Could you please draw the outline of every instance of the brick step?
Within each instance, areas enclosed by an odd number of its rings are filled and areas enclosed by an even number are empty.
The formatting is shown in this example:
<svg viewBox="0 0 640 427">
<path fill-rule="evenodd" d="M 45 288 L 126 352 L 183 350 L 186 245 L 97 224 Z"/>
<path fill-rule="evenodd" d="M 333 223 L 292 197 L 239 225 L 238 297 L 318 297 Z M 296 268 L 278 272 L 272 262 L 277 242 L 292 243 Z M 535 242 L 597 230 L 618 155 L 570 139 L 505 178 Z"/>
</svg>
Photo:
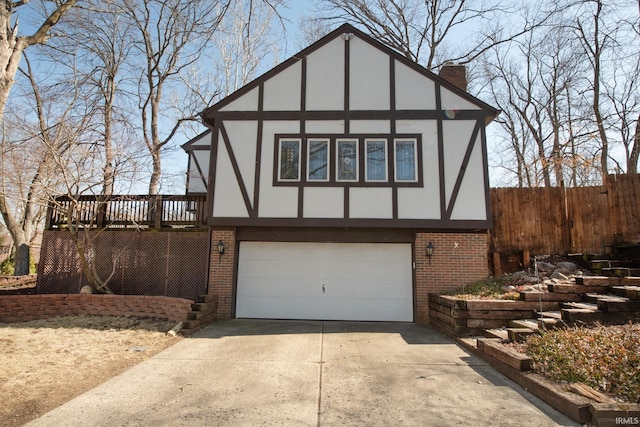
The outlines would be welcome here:
<svg viewBox="0 0 640 427">
<path fill-rule="evenodd" d="M 201 295 L 196 298 L 196 302 L 199 303 L 208 303 L 217 301 L 217 296 L 208 294 L 204 295 Z"/>
</svg>

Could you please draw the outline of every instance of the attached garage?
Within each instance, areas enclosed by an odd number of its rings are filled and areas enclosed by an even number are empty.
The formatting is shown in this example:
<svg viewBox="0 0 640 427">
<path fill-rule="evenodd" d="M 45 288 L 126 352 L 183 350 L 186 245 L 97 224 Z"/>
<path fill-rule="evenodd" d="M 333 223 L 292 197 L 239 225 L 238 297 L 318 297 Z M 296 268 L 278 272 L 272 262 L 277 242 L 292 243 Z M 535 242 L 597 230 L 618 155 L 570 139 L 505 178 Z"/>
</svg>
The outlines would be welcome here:
<svg viewBox="0 0 640 427">
<path fill-rule="evenodd" d="M 305 242 L 239 242 L 239 252 L 236 303 L 236 318 L 247 318 L 377 321 L 413 321 L 412 246 L 408 243 L 327 243 Z"/>
</svg>

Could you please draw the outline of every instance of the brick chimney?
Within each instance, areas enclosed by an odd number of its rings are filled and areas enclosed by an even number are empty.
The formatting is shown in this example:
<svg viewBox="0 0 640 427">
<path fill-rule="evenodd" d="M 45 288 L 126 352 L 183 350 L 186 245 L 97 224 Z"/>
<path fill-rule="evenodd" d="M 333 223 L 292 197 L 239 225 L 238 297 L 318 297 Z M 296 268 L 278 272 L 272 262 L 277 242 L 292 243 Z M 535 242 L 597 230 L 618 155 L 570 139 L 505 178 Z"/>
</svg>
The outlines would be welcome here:
<svg viewBox="0 0 640 427">
<path fill-rule="evenodd" d="M 461 89 L 465 91 L 467 90 L 467 86 L 466 69 L 464 65 L 456 64 L 451 61 L 446 61 L 439 71 L 439 76 Z"/>
</svg>

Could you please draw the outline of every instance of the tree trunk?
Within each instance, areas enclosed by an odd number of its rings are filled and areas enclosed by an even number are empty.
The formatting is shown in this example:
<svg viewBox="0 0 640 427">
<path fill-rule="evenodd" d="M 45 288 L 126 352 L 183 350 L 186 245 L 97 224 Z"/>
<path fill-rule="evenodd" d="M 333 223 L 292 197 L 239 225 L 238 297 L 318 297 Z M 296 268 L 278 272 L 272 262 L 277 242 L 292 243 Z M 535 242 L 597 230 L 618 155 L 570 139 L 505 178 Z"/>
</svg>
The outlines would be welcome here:
<svg viewBox="0 0 640 427">
<path fill-rule="evenodd" d="M 16 249 L 14 261 L 14 275 L 17 276 L 28 275 L 30 272 L 30 246 L 26 243 L 16 244 Z"/>
<path fill-rule="evenodd" d="M 636 123 L 633 148 L 632 148 L 627 167 L 627 174 L 634 176 L 638 174 L 638 164 L 640 156 L 640 115 L 639 113 Z"/>
</svg>

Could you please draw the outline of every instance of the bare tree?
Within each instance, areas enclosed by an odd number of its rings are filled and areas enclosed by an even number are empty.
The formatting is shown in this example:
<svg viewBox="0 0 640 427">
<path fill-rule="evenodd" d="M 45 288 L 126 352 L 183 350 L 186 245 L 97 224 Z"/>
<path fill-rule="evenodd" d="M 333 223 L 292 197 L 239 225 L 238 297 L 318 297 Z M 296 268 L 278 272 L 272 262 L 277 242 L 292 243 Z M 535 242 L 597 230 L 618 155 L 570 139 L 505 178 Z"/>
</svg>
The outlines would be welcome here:
<svg viewBox="0 0 640 427">
<path fill-rule="evenodd" d="M 51 30 L 60 20 L 66 12 L 76 4 L 77 0 L 61 0 L 45 2 L 52 5 L 51 11 L 43 21 L 40 27 L 32 34 L 28 36 L 18 36 L 18 23 L 12 23 L 12 16 L 19 8 L 28 7 L 29 0 L 5 0 L 0 7 L 0 26 L 2 30 L 0 34 L 0 120 L 3 116 L 5 108 L 24 50 L 31 45 L 44 44 L 51 36 Z"/>
<path fill-rule="evenodd" d="M 0 212 L 11 235 L 16 249 L 15 258 L 15 275 L 29 274 L 30 246 L 36 234 L 43 217 L 43 209 L 50 193 L 56 189 L 59 182 L 57 169 L 50 154 L 52 150 L 64 153 L 68 148 L 68 142 L 63 128 L 70 124 L 71 107 L 59 109 L 60 94 L 51 89 L 47 98 L 39 88 L 30 62 L 25 54 L 26 69 L 21 71 L 29 84 L 36 123 L 31 123 L 11 112 L 10 123 L 17 139 L 12 139 L 3 132 L 2 147 L 2 181 L 0 191 Z M 18 113 L 29 115 L 24 111 Z M 71 93 L 71 99 L 76 94 Z"/>
<path fill-rule="evenodd" d="M 165 91 L 173 89 L 178 90 L 174 85 L 179 85 L 179 75 L 198 61 L 207 44 L 215 32 L 231 1 L 185 0 L 123 0 L 120 4 L 121 11 L 131 23 L 136 33 L 132 47 L 142 60 L 138 64 L 129 64 L 138 77 L 139 90 L 138 94 L 143 138 L 151 157 L 152 168 L 149 186 L 149 194 L 159 193 L 162 169 L 161 162 L 162 151 L 172 139 L 183 121 L 195 119 L 195 114 L 198 109 L 194 106 L 175 106 L 167 105 Z M 174 120 L 167 113 L 177 111 L 179 118 L 167 132 L 160 125 L 161 121 Z"/>
<path fill-rule="evenodd" d="M 272 58 L 272 66 L 278 62 L 278 41 L 272 33 L 274 22 L 278 16 L 276 8 L 267 2 L 255 2 L 250 1 L 234 1 L 227 11 L 218 29 L 217 35 L 212 41 L 216 51 L 214 84 L 218 91 L 216 95 L 225 96 L 240 88 L 254 79 L 269 57 Z"/>
<path fill-rule="evenodd" d="M 520 4 L 508 6 L 503 2 L 488 0 L 481 2 L 473 2 L 465 0 L 323 0 L 322 4 L 326 6 L 327 12 L 322 15 L 324 19 L 333 22 L 347 20 L 364 29 L 375 38 L 405 55 L 408 59 L 420 63 L 429 69 L 436 69 L 446 61 L 451 60 L 461 63 L 467 63 L 475 59 L 491 48 L 515 39 L 543 23 L 553 12 L 537 15 L 538 20 L 530 21 L 524 18 L 516 18 L 516 12 L 524 6 Z M 506 34 L 500 17 L 510 16 L 509 28 L 513 29 Z M 465 41 L 461 41 L 460 32 L 464 33 L 465 29 L 476 27 L 479 30 L 469 34 Z"/>
</svg>

